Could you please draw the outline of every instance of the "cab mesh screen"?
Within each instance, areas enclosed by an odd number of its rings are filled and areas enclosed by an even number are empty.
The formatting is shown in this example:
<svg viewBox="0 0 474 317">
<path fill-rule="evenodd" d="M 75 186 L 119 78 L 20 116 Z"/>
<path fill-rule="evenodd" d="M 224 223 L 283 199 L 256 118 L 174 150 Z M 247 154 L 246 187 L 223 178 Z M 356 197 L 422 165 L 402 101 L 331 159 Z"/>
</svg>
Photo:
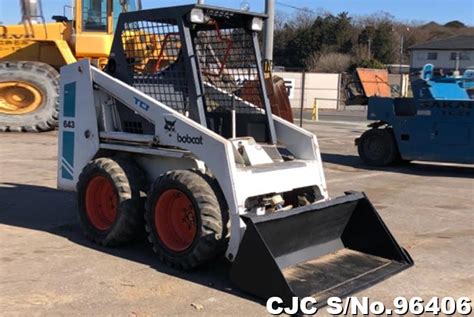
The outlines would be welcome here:
<svg viewBox="0 0 474 317">
<path fill-rule="evenodd" d="M 133 86 L 168 106 L 184 114 L 189 109 L 189 97 L 186 73 L 181 51 L 181 42 L 179 29 L 175 19 L 151 21 L 139 21 L 129 22 L 124 25 L 124 29 L 121 35 L 125 56 L 130 68 L 133 73 Z"/>
<path fill-rule="evenodd" d="M 262 89 L 258 74 L 256 56 L 251 32 L 241 28 L 234 28 L 220 29 L 216 21 L 214 26 L 209 29 L 196 31 L 193 37 L 193 41 L 198 58 L 205 94 L 206 112 L 215 112 L 228 111 L 234 107 L 237 113 L 262 113 Z"/>
</svg>

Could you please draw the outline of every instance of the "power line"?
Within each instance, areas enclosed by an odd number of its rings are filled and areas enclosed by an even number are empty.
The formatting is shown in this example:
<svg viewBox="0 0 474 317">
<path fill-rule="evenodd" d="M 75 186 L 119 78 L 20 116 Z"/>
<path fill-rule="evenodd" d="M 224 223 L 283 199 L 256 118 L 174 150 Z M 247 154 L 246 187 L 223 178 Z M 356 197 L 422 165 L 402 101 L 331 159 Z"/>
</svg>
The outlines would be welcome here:
<svg viewBox="0 0 474 317">
<path fill-rule="evenodd" d="M 287 4 L 279 1 L 276 1 L 276 4 L 282 6 L 294 9 L 295 10 L 304 11 L 302 12 L 307 12 L 315 14 L 317 13 L 313 10 L 306 8 L 297 7 L 292 5 Z"/>
</svg>

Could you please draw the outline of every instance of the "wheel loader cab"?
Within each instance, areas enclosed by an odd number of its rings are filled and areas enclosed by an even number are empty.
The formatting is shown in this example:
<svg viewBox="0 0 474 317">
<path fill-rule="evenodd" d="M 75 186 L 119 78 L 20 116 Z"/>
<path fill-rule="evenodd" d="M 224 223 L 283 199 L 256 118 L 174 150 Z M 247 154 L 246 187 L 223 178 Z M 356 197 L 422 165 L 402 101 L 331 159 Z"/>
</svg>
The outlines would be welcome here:
<svg viewBox="0 0 474 317">
<path fill-rule="evenodd" d="M 113 38 L 114 31 L 120 13 L 137 10 L 141 8 L 141 2 L 136 0 L 76 0 L 75 5 L 75 14 L 74 18 L 75 32 L 72 37 L 71 45 L 73 45 L 76 57 L 80 58 L 85 57 L 108 58 Z"/>
</svg>

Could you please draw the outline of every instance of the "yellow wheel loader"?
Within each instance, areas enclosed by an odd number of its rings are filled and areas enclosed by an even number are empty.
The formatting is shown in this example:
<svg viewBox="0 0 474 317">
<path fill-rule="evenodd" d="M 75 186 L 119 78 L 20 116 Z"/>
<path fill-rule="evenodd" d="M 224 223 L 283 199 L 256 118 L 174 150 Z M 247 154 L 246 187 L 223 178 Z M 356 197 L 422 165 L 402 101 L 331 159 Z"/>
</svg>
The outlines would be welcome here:
<svg viewBox="0 0 474 317">
<path fill-rule="evenodd" d="M 102 68 L 107 62 L 113 38 L 113 33 L 118 16 L 122 12 L 133 11 L 141 8 L 140 0 L 75 0 L 73 7 L 67 5 L 63 7 L 62 15 L 56 15 L 51 18 L 56 22 L 46 23 L 43 14 L 40 0 L 21 0 L 22 22 L 16 25 L 0 25 L 0 131 L 26 131 L 31 132 L 52 130 L 57 126 L 59 83 L 59 68 L 67 64 L 73 63 L 81 59 L 89 59 L 93 65 Z M 67 10 L 72 11 L 72 18 L 67 17 Z"/>
</svg>

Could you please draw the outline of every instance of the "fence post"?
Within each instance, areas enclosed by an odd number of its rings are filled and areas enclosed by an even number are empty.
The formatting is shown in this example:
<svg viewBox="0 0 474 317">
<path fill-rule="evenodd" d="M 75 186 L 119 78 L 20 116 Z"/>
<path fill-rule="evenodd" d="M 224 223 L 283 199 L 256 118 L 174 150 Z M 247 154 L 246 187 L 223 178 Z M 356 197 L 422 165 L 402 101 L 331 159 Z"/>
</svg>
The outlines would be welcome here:
<svg viewBox="0 0 474 317">
<path fill-rule="evenodd" d="M 342 75 L 340 72 L 338 75 L 337 90 L 336 111 L 340 111 L 340 104 L 342 84 Z"/>
<path fill-rule="evenodd" d="M 302 75 L 301 96 L 300 109 L 300 127 L 304 126 L 303 125 L 303 111 L 304 107 L 305 89 L 305 80 L 306 74 L 305 70 L 303 70 Z"/>
<path fill-rule="evenodd" d="M 319 111 L 318 102 L 317 98 L 314 98 L 312 110 L 312 115 L 311 119 L 314 121 L 319 121 Z"/>
</svg>

